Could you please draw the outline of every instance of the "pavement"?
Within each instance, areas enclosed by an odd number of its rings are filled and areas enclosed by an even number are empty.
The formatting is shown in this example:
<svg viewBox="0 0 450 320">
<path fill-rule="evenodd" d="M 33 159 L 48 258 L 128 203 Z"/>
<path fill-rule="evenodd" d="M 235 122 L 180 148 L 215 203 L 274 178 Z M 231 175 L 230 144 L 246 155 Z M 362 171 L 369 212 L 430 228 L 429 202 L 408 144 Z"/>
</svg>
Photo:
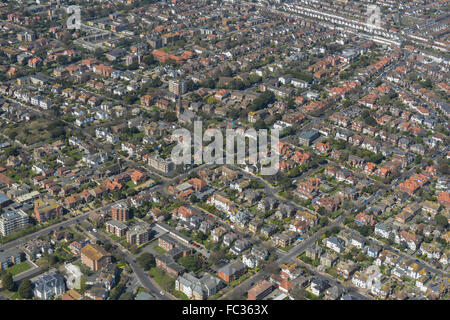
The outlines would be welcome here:
<svg viewBox="0 0 450 320">
<path fill-rule="evenodd" d="M 150 278 L 148 272 L 144 271 L 136 262 L 136 257 L 134 256 L 125 248 L 119 243 L 113 240 L 105 235 L 101 232 L 97 232 L 98 238 L 105 242 L 109 242 L 114 244 L 121 250 L 117 250 L 119 255 L 123 260 L 127 262 L 135 275 L 140 284 L 145 288 L 158 300 L 175 300 L 176 298 L 165 292 L 154 280 Z"/>
<path fill-rule="evenodd" d="M 0 247 L 0 252 L 4 251 L 23 245 L 32 239 L 35 239 L 42 235 L 47 235 L 54 231 L 58 230 L 61 228 L 65 228 L 71 226 L 69 225 L 78 224 L 89 216 L 89 212 L 81 215 L 74 217 L 52 225 L 30 234 L 9 242 L 1 246 Z"/>
<path fill-rule="evenodd" d="M 122 251 L 121 254 L 122 258 L 128 263 L 142 286 L 148 290 L 158 300 L 175 300 L 176 298 L 167 293 L 161 288 L 159 286 L 154 280 L 149 277 L 148 273 L 143 270 L 140 266 L 138 266 L 134 259 L 134 257 L 129 254 Z M 163 292 L 163 294 L 160 293 Z"/>
</svg>

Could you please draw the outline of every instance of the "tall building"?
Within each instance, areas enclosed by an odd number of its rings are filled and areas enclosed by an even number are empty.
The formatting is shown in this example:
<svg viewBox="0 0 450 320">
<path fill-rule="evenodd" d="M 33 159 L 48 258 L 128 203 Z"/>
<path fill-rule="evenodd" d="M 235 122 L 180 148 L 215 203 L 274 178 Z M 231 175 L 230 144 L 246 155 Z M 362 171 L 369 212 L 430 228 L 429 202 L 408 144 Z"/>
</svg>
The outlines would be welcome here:
<svg viewBox="0 0 450 320">
<path fill-rule="evenodd" d="M 169 83 L 169 91 L 178 96 L 179 96 L 183 94 L 187 91 L 187 87 L 186 82 L 185 80 L 170 80 Z"/>
<path fill-rule="evenodd" d="M 175 170 L 175 163 L 173 162 L 169 159 L 164 159 L 157 155 L 156 155 L 152 157 L 149 157 L 148 162 L 149 166 L 161 171 L 166 174 L 168 174 Z"/>
<path fill-rule="evenodd" d="M 111 255 L 107 252 L 101 247 L 95 244 L 88 244 L 81 249 L 81 262 L 87 266 L 93 271 L 97 271 L 103 268 L 109 263 L 111 262 Z"/>
<path fill-rule="evenodd" d="M 12 265 L 16 265 L 22 262 L 23 258 L 23 254 L 21 251 L 14 249 L 8 251 L 0 253 L 0 270 L 4 270 L 11 266 Z"/>
<path fill-rule="evenodd" d="M 163 40 L 160 38 L 156 37 L 152 37 L 152 38 L 147 39 L 147 42 L 151 45 L 153 49 L 158 49 L 162 47 L 163 45 Z"/>
<path fill-rule="evenodd" d="M 123 222 L 127 221 L 129 218 L 129 209 L 126 203 L 122 202 L 115 204 L 111 207 L 112 219 Z"/>
<path fill-rule="evenodd" d="M 110 220 L 105 223 L 107 233 L 108 232 L 114 234 L 118 237 L 121 237 L 125 235 L 128 227 L 123 223 L 119 221 L 115 220 Z"/>
<path fill-rule="evenodd" d="M 150 232 L 149 227 L 145 224 L 141 224 L 143 225 L 138 225 L 133 227 L 126 233 L 126 237 L 127 243 L 131 244 L 135 244 L 139 246 L 144 244 L 148 242 L 150 237 Z"/>
<path fill-rule="evenodd" d="M 135 63 L 140 64 L 142 62 L 143 58 L 142 54 L 134 53 L 135 54 L 130 54 L 125 57 L 125 62 L 126 66 L 129 66 Z"/>
<path fill-rule="evenodd" d="M 10 211 L 3 213 L 0 217 L 0 234 L 5 237 L 21 229 L 25 228 L 28 224 L 28 216 L 22 209 L 17 211 Z"/>
<path fill-rule="evenodd" d="M 33 215 L 39 223 L 44 223 L 49 220 L 54 219 L 61 216 L 63 209 L 61 205 L 54 199 L 50 198 L 40 198 L 34 202 L 34 211 Z"/>
<path fill-rule="evenodd" d="M 306 146 L 310 146 L 314 140 L 320 137 L 320 133 L 318 131 L 314 130 L 309 130 L 309 131 L 302 133 L 299 137 L 299 143 L 302 145 Z"/>
</svg>

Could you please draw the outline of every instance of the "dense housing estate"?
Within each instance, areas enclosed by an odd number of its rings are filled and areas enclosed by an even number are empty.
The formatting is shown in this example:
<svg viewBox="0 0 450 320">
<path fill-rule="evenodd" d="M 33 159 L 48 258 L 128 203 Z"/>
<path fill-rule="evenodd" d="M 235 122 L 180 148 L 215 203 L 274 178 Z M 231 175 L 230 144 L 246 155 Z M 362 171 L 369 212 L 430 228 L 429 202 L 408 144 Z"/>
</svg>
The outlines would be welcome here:
<svg viewBox="0 0 450 320">
<path fill-rule="evenodd" d="M 0 268 L 2 272 L 0 299 L 125 300 L 217 299 L 240 300 L 376 300 L 449 300 L 450 187 L 449 108 L 448 1 L 421 0 L 347 1 L 222 1 L 214 0 L 154 1 L 17 1 L 0 1 Z M 70 6 L 81 7 L 81 28 L 70 29 Z M 279 135 L 278 142 L 253 135 L 264 129 Z M 276 175 L 263 174 L 270 159 L 275 159 Z M 186 156 L 181 164 L 173 155 L 179 150 Z M 371 13 L 379 12 L 375 25 L 371 23 Z M 236 146 L 249 144 L 244 153 Z M 208 156 L 216 157 L 214 163 L 207 163 Z M 257 157 L 249 150 L 257 145 Z M 231 132 L 234 138 L 219 139 Z"/>
</svg>

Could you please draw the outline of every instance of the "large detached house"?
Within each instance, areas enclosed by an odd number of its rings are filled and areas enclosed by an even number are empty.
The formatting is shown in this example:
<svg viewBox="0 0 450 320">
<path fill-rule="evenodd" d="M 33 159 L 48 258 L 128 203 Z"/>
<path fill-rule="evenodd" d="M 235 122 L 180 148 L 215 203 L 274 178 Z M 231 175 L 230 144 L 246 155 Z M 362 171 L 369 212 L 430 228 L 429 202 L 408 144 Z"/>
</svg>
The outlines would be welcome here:
<svg viewBox="0 0 450 320">
<path fill-rule="evenodd" d="M 204 274 L 201 278 L 197 278 L 193 273 L 186 273 L 179 276 L 175 283 L 175 289 L 181 291 L 186 294 L 190 298 L 196 300 L 203 300 L 213 295 L 221 289 L 225 284 L 217 278 L 209 274 Z"/>
<path fill-rule="evenodd" d="M 66 289 L 64 279 L 60 274 L 55 272 L 51 273 L 45 274 L 38 278 L 34 283 L 34 289 L 33 287 L 34 296 L 39 299 L 46 300 L 50 299 L 52 297 L 62 295 Z"/>
</svg>

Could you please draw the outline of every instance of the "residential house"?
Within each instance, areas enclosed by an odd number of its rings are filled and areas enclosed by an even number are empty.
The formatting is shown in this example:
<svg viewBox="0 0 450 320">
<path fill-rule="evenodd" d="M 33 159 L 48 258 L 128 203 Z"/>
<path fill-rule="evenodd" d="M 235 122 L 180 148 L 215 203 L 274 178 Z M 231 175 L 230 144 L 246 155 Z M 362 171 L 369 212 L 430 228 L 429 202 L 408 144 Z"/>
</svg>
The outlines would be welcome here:
<svg viewBox="0 0 450 320">
<path fill-rule="evenodd" d="M 247 269 L 245 265 L 240 261 L 238 260 L 234 260 L 225 266 L 219 269 L 218 272 L 218 276 L 223 280 L 228 283 L 233 281 L 241 276 L 246 273 Z"/>
<path fill-rule="evenodd" d="M 203 300 L 213 295 L 221 289 L 223 288 L 224 284 L 217 278 L 211 275 L 206 273 L 200 278 L 196 277 L 193 273 L 185 273 L 177 278 L 175 282 L 175 289 L 182 292 L 192 299 L 197 300 Z"/>
<path fill-rule="evenodd" d="M 36 298 L 43 300 L 48 300 L 53 297 L 58 296 L 63 294 L 66 290 L 64 279 L 60 274 L 56 272 L 47 273 L 39 277 L 33 284 L 33 293 Z"/>
<path fill-rule="evenodd" d="M 98 245 L 94 244 L 88 244 L 81 249 L 81 262 L 89 267 L 92 271 L 98 271 L 105 267 L 109 263 L 111 262 L 111 255 Z"/>
</svg>

